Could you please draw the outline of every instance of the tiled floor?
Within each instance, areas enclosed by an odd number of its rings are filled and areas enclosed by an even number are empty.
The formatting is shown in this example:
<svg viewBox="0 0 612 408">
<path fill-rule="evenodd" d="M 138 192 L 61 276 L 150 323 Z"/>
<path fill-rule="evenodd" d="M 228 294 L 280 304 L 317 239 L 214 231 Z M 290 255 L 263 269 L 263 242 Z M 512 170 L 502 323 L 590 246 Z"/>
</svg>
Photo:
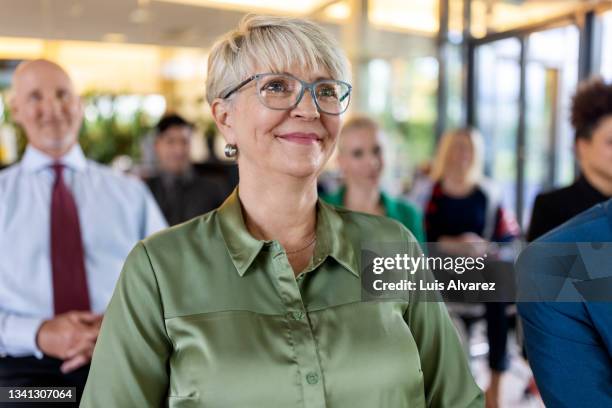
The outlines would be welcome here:
<svg viewBox="0 0 612 408">
<path fill-rule="evenodd" d="M 513 330 L 510 334 L 508 344 L 510 359 L 510 367 L 504 375 L 502 379 L 500 402 L 500 408 L 543 408 L 545 407 L 540 398 L 531 396 L 525 397 L 524 392 L 532 376 L 531 371 L 527 363 L 521 356 L 519 347 L 516 340 L 516 335 Z M 486 339 L 486 328 L 484 322 L 477 322 L 472 329 L 472 335 L 470 339 L 471 368 L 477 383 L 484 391 L 487 387 L 489 382 L 490 372 L 488 366 L 487 357 L 488 345 Z"/>
</svg>

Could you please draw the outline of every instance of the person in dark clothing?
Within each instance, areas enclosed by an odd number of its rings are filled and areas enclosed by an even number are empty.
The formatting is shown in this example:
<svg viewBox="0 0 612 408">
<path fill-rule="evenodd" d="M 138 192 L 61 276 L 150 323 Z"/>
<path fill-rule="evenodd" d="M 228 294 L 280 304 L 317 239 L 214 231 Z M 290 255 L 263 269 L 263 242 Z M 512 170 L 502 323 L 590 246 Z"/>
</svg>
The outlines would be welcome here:
<svg viewBox="0 0 612 408">
<path fill-rule="evenodd" d="M 503 209 L 499 195 L 494 185 L 483 177 L 483 143 L 481 135 L 475 130 L 467 128 L 448 132 L 441 139 L 433 166 L 431 177 L 434 182 L 429 200 L 426 206 L 425 215 L 426 236 L 430 242 L 439 242 L 439 248 L 450 254 L 462 256 L 483 256 L 488 242 L 510 242 L 519 236 L 518 224 L 510 214 Z M 506 303 L 488 302 L 485 306 L 485 318 L 487 322 L 487 335 L 490 347 L 489 356 L 489 366 L 491 370 L 491 380 L 485 395 L 487 408 L 498 408 L 501 378 L 508 365 L 506 350 L 509 324 L 505 311 Z"/>
<path fill-rule="evenodd" d="M 228 193 L 221 183 L 213 178 L 200 175 L 195 172 L 189 156 L 194 126 L 178 115 L 171 114 L 161 119 L 156 128 L 155 150 L 158 161 L 158 174 L 145 180 L 170 226 L 175 225 L 217 208 L 224 200 Z"/>
<path fill-rule="evenodd" d="M 532 241 L 591 207 L 612 197 L 612 83 L 606 83 L 600 78 L 594 78 L 584 82 L 580 85 L 573 99 L 571 118 L 572 124 L 575 129 L 575 148 L 581 171 L 580 177 L 571 185 L 567 187 L 538 195 L 534 204 L 527 240 Z"/>
</svg>

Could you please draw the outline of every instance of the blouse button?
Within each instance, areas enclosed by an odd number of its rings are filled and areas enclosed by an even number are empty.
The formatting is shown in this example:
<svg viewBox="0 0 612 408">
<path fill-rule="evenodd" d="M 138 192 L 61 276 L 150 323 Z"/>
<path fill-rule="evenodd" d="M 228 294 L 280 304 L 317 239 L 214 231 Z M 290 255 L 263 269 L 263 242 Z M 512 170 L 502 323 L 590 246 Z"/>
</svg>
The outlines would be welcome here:
<svg viewBox="0 0 612 408">
<path fill-rule="evenodd" d="M 318 383 L 319 379 L 319 375 L 316 373 L 309 373 L 308 375 L 307 373 L 306 379 L 308 383 L 309 384 L 313 385 Z"/>
<path fill-rule="evenodd" d="M 301 311 L 295 311 L 291 313 L 291 317 L 295 320 L 302 320 L 304 316 L 304 313 Z"/>
</svg>

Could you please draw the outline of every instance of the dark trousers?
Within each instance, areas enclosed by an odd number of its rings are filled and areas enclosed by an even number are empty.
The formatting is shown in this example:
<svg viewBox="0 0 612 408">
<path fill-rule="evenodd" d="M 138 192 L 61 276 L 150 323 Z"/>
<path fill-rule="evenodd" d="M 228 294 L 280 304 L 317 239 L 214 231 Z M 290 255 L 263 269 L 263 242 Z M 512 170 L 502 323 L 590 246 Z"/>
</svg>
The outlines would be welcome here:
<svg viewBox="0 0 612 408">
<path fill-rule="evenodd" d="M 509 303 L 495 302 L 488 302 L 484 303 L 485 308 L 485 316 L 461 316 L 463 322 L 468 333 L 469 334 L 474 323 L 484 317 L 487 325 L 487 338 L 489 346 L 488 360 L 490 369 L 496 371 L 501 372 L 505 371 L 508 367 L 509 360 L 507 352 L 507 346 L 509 329 L 513 327 L 514 319 L 509 318 L 506 314 L 506 307 Z"/>
<path fill-rule="evenodd" d="M 89 365 L 66 374 L 60 372 L 61 360 L 45 356 L 40 360 L 34 357 L 8 357 L 0 358 L 0 386 L 7 387 L 76 387 L 76 391 L 77 401 L 80 401 L 87 378 L 89 370 Z M 76 407 L 79 403 L 33 403 L 29 404 L 24 402 L 22 403 L 0 403 L 0 407 L 5 408 L 13 407 L 17 408 L 36 407 L 34 408 L 49 407 Z"/>
<path fill-rule="evenodd" d="M 507 345 L 509 326 L 509 320 L 506 314 L 506 307 L 507 303 L 495 302 L 485 303 L 486 312 L 485 317 L 487 324 L 487 334 L 489 346 L 489 367 L 493 370 L 501 372 L 506 371 L 508 364 L 507 349 Z"/>
</svg>

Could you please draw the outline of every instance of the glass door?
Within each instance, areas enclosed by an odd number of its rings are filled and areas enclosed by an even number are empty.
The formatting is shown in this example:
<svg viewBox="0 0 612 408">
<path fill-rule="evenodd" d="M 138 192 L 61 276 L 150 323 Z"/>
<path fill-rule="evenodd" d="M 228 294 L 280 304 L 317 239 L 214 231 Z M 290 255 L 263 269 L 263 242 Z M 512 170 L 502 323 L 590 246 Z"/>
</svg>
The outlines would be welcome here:
<svg viewBox="0 0 612 408">
<path fill-rule="evenodd" d="M 509 38 L 485 44 L 478 47 L 476 51 L 476 75 L 477 81 L 476 88 L 476 123 L 485 140 L 485 173 L 494 180 L 503 192 L 503 203 L 505 208 L 516 213 L 517 207 L 517 139 L 519 119 L 520 61 L 521 44 L 517 38 Z"/>
<path fill-rule="evenodd" d="M 486 172 L 502 188 L 504 206 L 515 213 L 522 228 L 526 232 L 530 220 L 533 201 L 538 193 L 558 186 L 570 184 L 574 177 L 573 131 L 570 124 L 571 98 L 577 85 L 579 32 L 574 25 L 531 33 L 524 36 L 524 40 L 514 37 L 479 44 L 475 51 L 476 74 L 475 95 L 476 125 L 483 134 L 486 145 Z"/>
<path fill-rule="evenodd" d="M 602 52 L 600 66 L 600 72 L 603 77 L 608 81 L 612 81 L 612 11 L 608 11 L 601 16 L 602 24 L 602 46 L 601 48 Z"/>
<path fill-rule="evenodd" d="M 573 150 L 574 134 L 570 121 L 571 99 L 577 85 L 578 77 L 578 61 L 579 31 L 574 25 L 538 32 L 529 35 L 527 39 L 525 119 L 526 119 L 524 156 L 525 176 L 522 209 L 522 226 L 527 227 L 531 217 L 531 211 L 535 197 L 538 193 L 557 187 L 570 184 L 574 178 L 575 163 Z"/>
</svg>

